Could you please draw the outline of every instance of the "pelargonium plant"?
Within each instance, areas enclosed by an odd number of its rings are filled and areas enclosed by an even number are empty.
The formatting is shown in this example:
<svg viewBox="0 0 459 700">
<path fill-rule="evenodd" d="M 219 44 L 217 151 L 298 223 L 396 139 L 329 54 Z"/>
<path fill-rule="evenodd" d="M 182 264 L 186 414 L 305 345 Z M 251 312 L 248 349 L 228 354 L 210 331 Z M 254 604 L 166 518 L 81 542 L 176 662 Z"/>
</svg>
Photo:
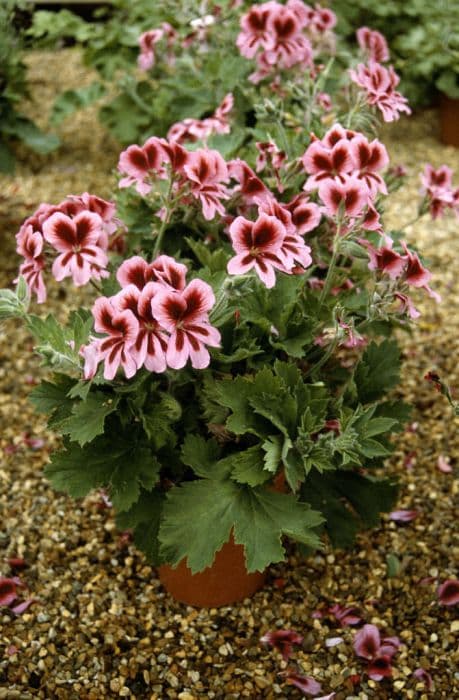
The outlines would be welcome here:
<svg viewBox="0 0 459 700">
<path fill-rule="evenodd" d="M 68 197 L 57 205 L 43 204 L 25 221 L 17 235 L 18 251 L 22 257 L 16 289 L 0 292 L 0 316 L 22 318 L 36 339 L 36 350 L 54 374 L 30 393 L 35 407 L 49 415 L 49 427 L 62 435 L 62 444 L 44 470 L 55 488 L 79 499 L 101 488 L 115 508 L 120 528 L 133 528 L 135 540 L 152 562 L 176 565 L 185 557 L 193 573 L 206 568 L 229 536 L 244 546 L 248 571 L 260 570 L 284 558 L 286 538 L 309 549 L 318 547 L 323 532 L 338 546 L 349 545 L 360 528 L 377 524 L 380 512 L 392 509 L 397 485 L 380 471 L 392 448 L 390 438 L 410 415 L 407 405 L 387 393 L 399 382 L 400 354 L 392 330 L 407 327 L 418 314 L 411 292 L 438 296 L 430 288 L 430 274 L 416 251 L 407 246 L 400 231 L 386 231 L 382 218 L 382 203 L 400 179 L 400 171 L 390 170 L 386 147 L 377 139 L 338 123 L 326 126 L 317 121 L 316 133 L 283 124 L 288 149 L 267 134 L 245 159 L 225 156 L 230 96 L 215 113 L 205 118 L 221 128 L 222 152 L 203 142 L 201 132 L 192 140 L 151 136 L 142 145 L 132 144 L 119 155 L 119 194 L 113 203 L 88 193 Z M 51 314 L 44 318 L 30 312 L 31 295 L 44 304 L 50 277 L 92 293 L 91 307 L 72 310 L 64 326 Z M 249 49 L 267 53 L 262 62 L 273 66 L 270 39 Z M 238 46 L 250 46 L 245 14 Z M 301 15 L 303 3 L 289 1 L 289 11 Z M 288 60 L 288 41 L 280 53 Z M 192 128 L 209 129 L 208 122 Z"/>
</svg>

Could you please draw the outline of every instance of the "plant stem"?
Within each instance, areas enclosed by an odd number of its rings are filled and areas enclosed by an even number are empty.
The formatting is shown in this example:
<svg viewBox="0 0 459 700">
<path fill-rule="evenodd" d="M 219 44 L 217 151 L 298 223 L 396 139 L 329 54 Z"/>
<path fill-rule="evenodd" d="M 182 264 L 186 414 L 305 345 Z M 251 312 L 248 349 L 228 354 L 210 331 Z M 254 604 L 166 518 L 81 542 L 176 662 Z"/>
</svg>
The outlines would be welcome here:
<svg viewBox="0 0 459 700">
<path fill-rule="evenodd" d="M 338 220 L 337 226 L 337 230 L 333 242 L 333 252 L 329 267 L 325 281 L 320 295 L 319 302 L 321 306 L 324 302 L 324 301 L 330 290 L 339 254 L 340 243 L 341 237 L 341 224 Z"/>
</svg>

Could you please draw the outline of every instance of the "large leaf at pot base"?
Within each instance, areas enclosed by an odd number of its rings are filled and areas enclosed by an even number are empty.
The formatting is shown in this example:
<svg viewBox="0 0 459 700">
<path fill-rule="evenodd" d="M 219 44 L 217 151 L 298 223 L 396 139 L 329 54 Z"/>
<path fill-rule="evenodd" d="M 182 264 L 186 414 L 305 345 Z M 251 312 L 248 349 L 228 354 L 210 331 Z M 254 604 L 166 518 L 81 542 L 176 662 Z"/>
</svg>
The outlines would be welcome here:
<svg viewBox="0 0 459 700">
<path fill-rule="evenodd" d="M 53 454 L 51 462 L 45 469 L 45 474 L 50 480 L 56 490 L 64 492 L 75 498 L 85 497 L 93 488 L 105 487 L 109 489 L 111 499 L 116 509 L 120 511 L 128 510 L 138 499 L 141 487 L 148 490 L 152 488 L 158 480 L 161 466 L 150 449 L 146 446 L 136 444 L 129 435 L 120 435 L 115 441 L 101 436 L 85 447 L 80 447 L 75 443 L 66 443 L 66 449 Z"/>
<path fill-rule="evenodd" d="M 374 341 L 369 345 L 365 351 L 354 373 L 354 379 L 357 390 L 358 400 L 363 403 L 368 403 L 377 400 L 399 383 L 401 362 L 400 357 L 400 352 L 397 343 L 392 340 L 385 340 L 378 345 Z"/>
<path fill-rule="evenodd" d="M 314 508 L 321 512 L 325 519 L 325 529 L 335 547 L 350 547 L 354 543 L 355 537 L 360 530 L 376 526 L 380 519 L 380 513 L 390 511 L 396 501 L 398 491 L 397 483 L 389 479 L 379 479 L 352 472 L 339 471 L 320 475 L 312 471 L 301 489 L 301 497 Z"/>
<path fill-rule="evenodd" d="M 193 573 L 203 570 L 211 564 L 217 551 L 227 542 L 233 529 L 235 542 L 244 545 L 248 572 L 262 570 L 269 564 L 283 560 L 285 552 L 281 540 L 283 535 L 315 547 L 319 547 L 319 541 L 313 529 L 321 523 L 320 515 L 310 509 L 308 505 L 299 503 L 294 496 L 272 492 L 260 487 L 252 489 L 229 481 L 200 480 L 186 483 L 169 491 L 164 508 L 159 537 L 161 543 L 160 552 L 163 559 L 174 566 L 187 556 L 187 563 Z"/>
<path fill-rule="evenodd" d="M 163 503 L 164 501 L 164 494 L 158 491 L 154 491 L 150 492 L 142 490 L 139 500 L 127 511 L 117 514 L 116 521 L 117 526 L 122 530 L 133 529 L 134 542 L 139 549 L 144 552 L 149 562 L 153 565 L 158 565 L 162 563 L 159 553 L 159 546 L 158 535 Z"/>
</svg>

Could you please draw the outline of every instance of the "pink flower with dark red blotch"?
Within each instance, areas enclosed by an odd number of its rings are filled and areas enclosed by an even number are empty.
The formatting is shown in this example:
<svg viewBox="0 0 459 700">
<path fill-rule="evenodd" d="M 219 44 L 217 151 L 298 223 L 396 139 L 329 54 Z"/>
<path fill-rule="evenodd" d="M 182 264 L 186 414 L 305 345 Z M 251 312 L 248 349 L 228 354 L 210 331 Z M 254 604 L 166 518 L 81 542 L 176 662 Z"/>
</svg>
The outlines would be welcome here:
<svg viewBox="0 0 459 700">
<path fill-rule="evenodd" d="M 281 221 L 274 217 L 262 213 L 254 223 L 242 217 L 237 217 L 231 225 L 229 231 L 233 247 L 237 255 L 230 260 L 227 267 L 229 274 L 242 275 L 254 269 L 266 287 L 270 288 L 275 285 L 275 275 L 274 268 L 281 270 L 290 270 L 293 266 L 293 259 L 282 252 L 282 248 L 287 231 Z"/>
<path fill-rule="evenodd" d="M 391 65 L 387 68 L 374 61 L 369 61 L 367 65 L 359 64 L 355 70 L 351 69 L 349 72 L 351 80 L 364 90 L 366 95 L 367 103 L 377 107 L 382 113 L 384 121 L 389 122 L 399 118 L 401 112 L 411 113 L 406 98 L 394 89 L 399 83 L 399 77 L 395 72 Z"/>
<path fill-rule="evenodd" d="M 100 353 L 100 343 L 99 339 L 91 337 L 88 344 L 80 346 L 78 355 L 83 358 L 84 362 L 83 369 L 83 375 L 84 379 L 89 380 L 95 376 L 99 364 L 102 359 Z"/>
<path fill-rule="evenodd" d="M 221 104 L 218 106 L 213 115 L 204 119 L 196 119 L 188 118 L 174 124 L 170 128 L 167 134 L 169 141 L 180 143 L 189 142 L 194 142 L 198 140 L 205 140 L 213 134 L 226 134 L 230 132 L 230 125 L 227 116 L 232 110 L 234 103 L 233 95 L 229 92 L 225 97 Z"/>
<path fill-rule="evenodd" d="M 153 315 L 163 329 L 170 333 L 166 355 L 167 365 L 174 369 L 180 369 L 185 366 L 189 358 L 194 369 L 203 369 L 210 364 L 210 356 L 206 346 L 216 347 L 220 346 L 220 334 L 218 330 L 209 324 L 208 313 L 216 301 L 211 287 L 200 279 L 194 279 L 181 291 L 158 290 L 151 302 Z"/>
<path fill-rule="evenodd" d="M 292 649 L 294 645 L 298 646 L 302 644 L 304 638 L 296 632 L 292 630 L 285 630 L 281 629 L 266 633 L 259 639 L 263 644 L 267 644 L 280 652 L 285 662 L 288 661 L 292 653 Z"/>
<path fill-rule="evenodd" d="M 155 29 L 144 32 L 140 37 L 138 41 L 140 48 L 140 53 L 138 57 L 138 65 L 141 70 L 146 71 L 153 67 L 155 60 L 155 55 L 154 46 L 163 38 L 163 33 L 161 29 Z"/>
<path fill-rule="evenodd" d="M 139 330 L 135 341 L 129 351 L 136 363 L 138 370 L 143 366 L 150 372 L 163 373 L 166 369 L 166 353 L 168 342 L 168 337 L 153 316 L 151 303 L 159 287 L 164 287 L 149 281 L 141 291 L 134 285 L 128 285 L 112 298 L 111 302 L 116 309 L 121 312 L 129 310 L 133 313 L 139 324 Z"/>
<path fill-rule="evenodd" d="M 402 240 L 402 245 L 406 253 L 407 259 L 407 264 L 404 278 L 406 283 L 411 286 L 418 288 L 422 288 L 426 290 L 428 294 L 438 302 L 441 301 L 440 295 L 432 290 L 427 283 L 431 280 L 432 275 L 422 264 L 417 254 L 409 250 L 405 242 Z"/>
<path fill-rule="evenodd" d="M 108 380 L 114 379 L 118 369 L 122 367 L 127 378 L 133 377 L 138 369 L 134 358 L 130 351 L 138 336 L 139 330 L 139 323 L 134 314 L 130 310 L 120 311 L 113 305 L 112 300 L 106 297 L 101 297 L 96 300 L 92 311 L 95 321 L 94 327 L 97 332 L 107 334 L 108 337 L 96 340 L 100 359 L 104 361 L 104 378 Z"/>
<path fill-rule="evenodd" d="M 433 689 L 433 681 L 432 677 L 428 671 L 423 668 L 418 668 L 413 672 L 413 676 L 417 679 L 424 683 L 425 688 L 429 691 Z"/>
<path fill-rule="evenodd" d="M 368 202 L 368 192 L 366 186 L 359 180 L 355 177 L 349 175 L 342 183 L 335 180 L 325 180 L 320 183 L 319 190 L 319 196 L 324 204 L 324 212 L 328 217 L 333 217 L 340 213 L 349 217 L 357 217 L 361 215 Z"/>
<path fill-rule="evenodd" d="M 258 151 L 258 155 L 256 161 L 256 168 L 257 172 L 261 172 L 268 166 L 276 180 L 276 185 L 279 192 L 283 192 L 284 188 L 281 181 L 280 172 L 286 159 L 286 156 L 285 152 L 280 150 L 274 142 L 270 141 L 271 142 L 257 142 L 256 147 Z"/>
<path fill-rule="evenodd" d="M 315 98 L 316 102 L 323 110 L 327 112 L 331 111 L 333 107 L 332 98 L 328 93 L 324 92 L 317 93 Z"/>
<path fill-rule="evenodd" d="M 366 248 L 370 259 L 368 266 L 369 270 L 377 271 L 388 275 L 391 279 L 395 279 L 401 276 L 406 266 L 406 257 L 401 255 L 392 249 L 392 240 L 386 236 L 387 245 L 375 249 L 373 245 L 364 239 L 358 239 L 359 243 Z"/>
<path fill-rule="evenodd" d="M 302 237 L 297 230 L 292 220 L 292 215 L 285 206 L 273 199 L 267 203 L 262 203 L 259 208 L 259 214 L 263 213 L 275 218 L 282 223 L 285 229 L 285 235 L 280 250 L 282 257 L 296 262 L 304 269 L 310 266 L 312 262 L 310 247 L 306 245 Z M 292 271 L 289 265 L 283 271 L 289 273 Z"/>
<path fill-rule="evenodd" d="M 329 611 L 343 627 L 357 625 L 361 623 L 362 619 L 357 608 L 353 606 L 346 607 L 339 604 L 335 604 L 329 608 Z"/>
<path fill-rule="evenodd" d="M 274 197 L 268 189 L 246 162 L 240 159 L 236 159 L 228 162 L 228 168 L 230 177 L 240 183 L 231 189 L 233 194 L 239 194 L 245 205 L 260 204 L 263 202 L 268 202 Z"/>
<path fill-rule="evenodd" d="M 356 168 L 350 142 L 344 139 L 334 144 L 331 148 L 325 147 L 321 141 L 313 141 L 307 149 L 302 158 L 302 162 L 305 170 L 310 176 L 303 187 L 307 191 L 313 190 L 317 187 L 325 180 L 336 178 L 352 173 Z"/>
<path fill-rule="evenodd" d="M 135 144 L 130 146 L 120 154 L 118 169 L 121 173 L 127 175 L 119 181 L 119 188 L 128 187 L 135 184 L 137 192 L 142 195 L 146 195 L 151 189 L 151 184 L 147 181 L 154 177 L 162 178 L 166 177 L 166 172 L 164 168 L 164 164 L 168 159 L 167 153 L 163 145 L 163 141 L 155 137 L 150 137 L 141 147 Z"/>
<path fill-rule="evenodd" d="M 390 57 L 387 42 L 384 36 L 379 31 L 363 26 L 358 29 L 356 33 L 357 41 L 361 49 L 366 55 L 367 58 L 376 62 L 381 63 L 388 61 Z"/>
<path fill-rule="evenodd" d="M 436 169 L 430 164 L 427 163 L 421 176 L 421 181 L 426 191 L 435 188 L 450 189 L 452 186 L 452 180 L 453 172 L 451 168 L 446 165 L 443 165 Z"/>
<path fill-rule="evenodd" d="M 400 292 L 394 292 L 394 298 L 400 303 L 399 310 L 400 313 L 407 313 L 411 319 L 416 319 L 420 317 L 421 313 L 417 310 L 409 296 Z"/>
<path fill-rule="evenodd" d="M 288 203 L 283 205 L 291 214 L 292 218 L 292 222 L 298 234 L 303 235 L 312 231 L 317 228 L 320 222 L 322 215 L 320 208 L 316 203 L 308 201 L 308 196 L 304 194 L 300 194 Z"/>
<path fill-rule="evenodd" d="M 389 157 L 386 149 L 384 145 L 376 139 L 370 143 L 363 135 L 359 134 L 352 139 L 349 147 L 352 153 L 357 177 L 365 182 L 372 197 L 376 196 L 378 192 L 387 194 L 387 189 L 383 179 L 378 172 L 386 168 L 389 162 Z"/>
<path fill-rule="evenodd" d="M 297 64 L 309 64 L 312 60 L 312 48 L 309 41 L 302 32 L 302 27 L 296 13 L 292 11 L 289 7 L 280 5 L 277 3 L 272 3 L 272 10 L 269 15 L 267 22 L 267 26 L 270 33 L 273 38 L 273 45 L 265 48 L 264 57 L 268 64 L 274 65 L 278 68 L 289 68 Z"/>
<path fill-rule="evenodd" d="M 393 657 L 397 652 L 400 645 L 400 640 L 396 637 L 386 637 L 381 641 L 379 630 L 375 625 L 367 624 L 356 633 L 354 640 L 354 649 L 357 655 L 368 661 L 367 672 L 370 678 L 377 681 L 381 680 L 385 677 L 391 677 L 392 674 L 391 661 Z"/>
<path fill-rule="evenodd" d="M 324 136 L 321 140 L 322 143 L 326 148 L 331 149 L 340 141 L 343 140 L 351 141 L 357 134 L 357 132 L 343 127 L 338 123 L 335 123 Z M 312 141 L 318 141 L 319 139 L 313 135 Z"/>
<path fill-rule="evenodd" d="M 228 191 L 224 184 L 229 181 L 228 166 L 218 151 L 209 149 L 198 149 L 197 151 L 190 153 L 188 160 L 183 169 L 191 188 L 191 195 L 200 201 L 204 218 L 211 221 L 217 212 L 222 215 L 226 213 L 221 200 L 229 199 Z"/>
<path fill-rule="evenodd" d="M 439 587 L 437 591 L 438 599 L 440 604 L 446 606 L 451 606 L 455 605 L 459 603 L 459 580 L 452 579 L 448 579 L 442 583 Z"/>
<path fill-rule="evenodd" d="M 75 286 L 81 286 L 87 283 L 91 278 L 98 279 L 109 276 L 106 268 L 108 261 L 106 254 L 97 244 L 100 236 L 103 223 L 99 215 L 91 212 L 83 211 L 72 218 L 60 213 L 55 213 L 43 223 L 43 232 L 45 240 L 53 246 L 60 254 L 55 260 L 52 267 L 53 274 L 58 282 L 71 275 Z"/>
<path fill-rule="evenodd" d="M 367 231 L 377 231 L 382 234 L 382 226 L 379 213 L 372 203 L 370 202 L 367 207 L 366 211 L 363 218 L 359 223 L 360 227 Z"/>
<path fill-rule="evenodd" d="M 311 14 L 310 19 L 313 29 L 320 33 L 322 33 L 331 30 L 335 26 L 337 22 L 337 18 L 335 13 L 328 8 L 324 8 L 317 4 L 316 4 L 312 13 Z"/>
<path fill-rule="evenodd" d="M 118 269 L 117 274 L 117 279 L 119 283 L 123 288 L 129 285 L 135 285 L 140 291 L 150 282 L 158 283 L 165 287 L 176 290 L 184 290 L 186 283 L 186 275 L 187 269 L 185 265 L 181 263 L 177 263 L 174 258 L 166 255 L 161 255 L 155 259 L 152 263 L 147 263 L 141 256 L 135 256 L 124 261 Z"/>
<path fill-rule="evenodd" d="M 47 295 L 45 284 L 43 278 L 43 273 L 45 266 L 45 259 L 43 253 L 43 245 L 44 241 L 43 237 L 38 231 L 34 231 L 30 224 L 24 229 L 22 229 L 21 237 L 17 249 L 20 254 L 25 258 L 24 262 L 19 266 L 19 275 L 23 276 L 27 284 L 30 293 L 35 293 L 37 298 L 37 303 L 45 303 Z"/>
<path fill-rule="evenodd" d="M 274 40 L 271 29 L 268 25 L 268 20 L 271 15 L 273 5 L 278 3 L 267 2 L 260 5 L 251 7 L 247 13 L 242 16 L 240 21 L 241 31 L 238 36 L 236 41 L 236 45 L 243 56 L 250 59 L 254 57 L 259 49 L 268 49 L 272 47 Z"/>
<path fill-rule="evenodd" d="M 410 522 L 417 518 L 419 514 L 417 510 L 408 510 L 400 509 L 402 510 L 393 511 L 389 514 L 389 518 L 394 521 L 403 523 Z"/>
</svg>

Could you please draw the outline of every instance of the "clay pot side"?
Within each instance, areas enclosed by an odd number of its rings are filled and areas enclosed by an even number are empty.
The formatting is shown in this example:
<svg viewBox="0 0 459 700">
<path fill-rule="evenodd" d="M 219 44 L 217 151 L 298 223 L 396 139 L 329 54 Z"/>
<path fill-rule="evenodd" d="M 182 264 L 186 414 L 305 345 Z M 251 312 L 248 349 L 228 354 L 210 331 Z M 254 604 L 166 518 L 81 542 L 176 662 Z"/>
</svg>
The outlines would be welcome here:
<svg viewBox="0 0 459 700">
<path fill-rule="evenodd" d="M 264 585 L 266 578 L 266 572 L 247 573 L 243 546 L 235 544 L 232 533 L 230 539 L 217 553 L 213 564 L 202 572 L 193 575 L 183 559 L 175 569 L 168 565 L 163 565 L 158 568 L 159 578 L 165 589 L 178 601 L 197 607 L 216 607 L 233 604 L 251 596 Z"/>
</svg>

